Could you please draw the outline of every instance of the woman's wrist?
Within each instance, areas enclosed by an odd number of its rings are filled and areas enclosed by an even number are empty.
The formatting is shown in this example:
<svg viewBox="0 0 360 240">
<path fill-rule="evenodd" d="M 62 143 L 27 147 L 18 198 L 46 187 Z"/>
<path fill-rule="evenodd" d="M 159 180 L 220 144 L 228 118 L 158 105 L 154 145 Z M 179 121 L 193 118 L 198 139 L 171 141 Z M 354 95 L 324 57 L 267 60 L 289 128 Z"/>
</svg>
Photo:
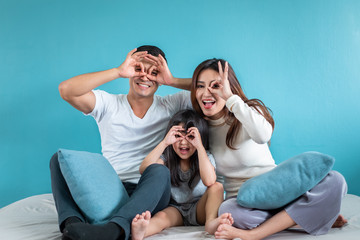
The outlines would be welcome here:
<svg viewBox="0 0 360 240">
<path fill-rule="evenodd" d="M 234 94 L 226 100 L 226 107 L 230 110 L 228 111 L 233 112 L 232 108 L 233 106 L 239 98 L 241 101 L 241 99 L 238 95 Z"/>
<path fill-rule="evenodd" d="M 235 94 L 231 93 L 227 93 L 229 94 L 225 94 L 224 97 L 225 97 L 224 100 L 226 101 Z"/>
</svg>

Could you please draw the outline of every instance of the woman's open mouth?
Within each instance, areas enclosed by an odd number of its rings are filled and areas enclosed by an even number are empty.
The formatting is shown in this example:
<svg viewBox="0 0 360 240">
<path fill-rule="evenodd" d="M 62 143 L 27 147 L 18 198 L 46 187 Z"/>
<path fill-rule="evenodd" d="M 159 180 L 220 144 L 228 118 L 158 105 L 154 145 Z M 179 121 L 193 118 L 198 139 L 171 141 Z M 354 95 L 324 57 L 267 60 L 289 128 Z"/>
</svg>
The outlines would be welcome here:
<svg viewBox="0 0 360 240">
<path fill-rule="evenodd" d="M 212 107 L 215 103 L 215 101 L 213 100 L 203 100 L 202 102 L 204 106 L 205 109 L 211 109 Z"/>
</svg>

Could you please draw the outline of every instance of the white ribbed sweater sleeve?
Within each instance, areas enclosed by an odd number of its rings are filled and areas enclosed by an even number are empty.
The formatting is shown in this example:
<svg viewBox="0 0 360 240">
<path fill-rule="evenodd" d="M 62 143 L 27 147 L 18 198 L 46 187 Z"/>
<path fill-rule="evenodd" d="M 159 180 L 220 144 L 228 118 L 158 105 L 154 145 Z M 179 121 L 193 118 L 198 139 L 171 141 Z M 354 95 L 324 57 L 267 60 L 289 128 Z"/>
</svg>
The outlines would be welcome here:
<svg viewBox="0 0 360 240">
<path fill-rule="evenodd" d="M 226 102 L 226 106 L 235 116 L 240 122 L 246 130 L 253 141 L 259 144 L 266 143 L 270 141 L 273 130 L 271 124 L 258 112 L 254 109 L 250 107 L 237 95 L 232 95 Z"/>
</svg>

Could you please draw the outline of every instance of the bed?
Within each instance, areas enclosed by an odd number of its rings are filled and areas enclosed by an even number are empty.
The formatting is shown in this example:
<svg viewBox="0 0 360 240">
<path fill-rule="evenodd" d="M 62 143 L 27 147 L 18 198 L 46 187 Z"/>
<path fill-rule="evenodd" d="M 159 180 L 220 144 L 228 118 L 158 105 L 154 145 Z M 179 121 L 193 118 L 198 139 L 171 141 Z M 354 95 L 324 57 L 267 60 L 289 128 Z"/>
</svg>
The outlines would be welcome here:
<svg viewBox="0 0 360 240">
<path fill-rule="evenodd" d="M 57 240 L 61 239 L 61 235 L 58 229 L 57 219 L 57 215 L 52 194 L 42 194 L 23 199 L 0 209 L 0 239 L 13 240 Z M 288 239 L 307 239 L 348 240 L 356 240 L 360 239 L 360 197 L 355 195 L 347 194 L 343 200 L 341 212 L 349 222 L 341 229 L 333 229 L 326 235 L 319 236 L 315 237 L 296 230 L 289 230 L 278 233 L 265 239 L 277 239 L 281 240 Z M 147 240 L 162 239 L 170 239 L 174 240 L 187 239 L 193 240 L 204 239 L 215 239 L 214 236 L 208 234 L 204 231 L 204 227 L 173 227 L 153 236 L 146 238 Z"/>
</svg>

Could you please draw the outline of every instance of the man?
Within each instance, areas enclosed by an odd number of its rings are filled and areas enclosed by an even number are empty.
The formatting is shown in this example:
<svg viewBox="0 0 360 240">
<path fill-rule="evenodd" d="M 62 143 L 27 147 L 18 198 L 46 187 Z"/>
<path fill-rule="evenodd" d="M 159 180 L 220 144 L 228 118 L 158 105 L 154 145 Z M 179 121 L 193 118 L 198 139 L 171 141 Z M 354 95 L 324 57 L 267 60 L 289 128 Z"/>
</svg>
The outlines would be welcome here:
<svg viewBox="0 0 360 240">
<path fill-rule="evenodd" d="M 87 115 L 93 116 L 99 126 L 103 156 L 110 162 L 122 181 L 130 197 L 129 201 L 115 213 L 108 223 L 103 225 L 92 225 L 87 223 L 73 199 L 59 168 L 58 157 L 56 153 L 50 161 L 51 177 L 53 193 L 59 217 L 60 230 L 63 234 L 63 239 L 129 239 L 131 221 L 137 213 L 148 210 L 154 214 L 167 206 L 170 198 L 170 179 L 168 169 L 164 166 L 155 164 L 148 167 L 141 177 L 138 170 L 142 161 L 151 150 L 162 140 L 167 123 L 173 114 L 182 109 L 191 107 L 189 92 L 185 91 L 164 97 L 154 95 L 159 85 L 164 84 L 183 89 L 190 89 L 191 79 L 184 79 L 174 78 L 168 68 L 164 53 L 158 48 L 154 46 L 142 46 L 129 52 L 125 60 L 119 67 L 99 72 L 90 73 L 77 76 L 62 82 L 59 86 L 60 96 L 75 108 Z M 93 89 L 117 78 L 129 78 L 130 88 L 128 94 L 116 95 Z"/>
</svg>

